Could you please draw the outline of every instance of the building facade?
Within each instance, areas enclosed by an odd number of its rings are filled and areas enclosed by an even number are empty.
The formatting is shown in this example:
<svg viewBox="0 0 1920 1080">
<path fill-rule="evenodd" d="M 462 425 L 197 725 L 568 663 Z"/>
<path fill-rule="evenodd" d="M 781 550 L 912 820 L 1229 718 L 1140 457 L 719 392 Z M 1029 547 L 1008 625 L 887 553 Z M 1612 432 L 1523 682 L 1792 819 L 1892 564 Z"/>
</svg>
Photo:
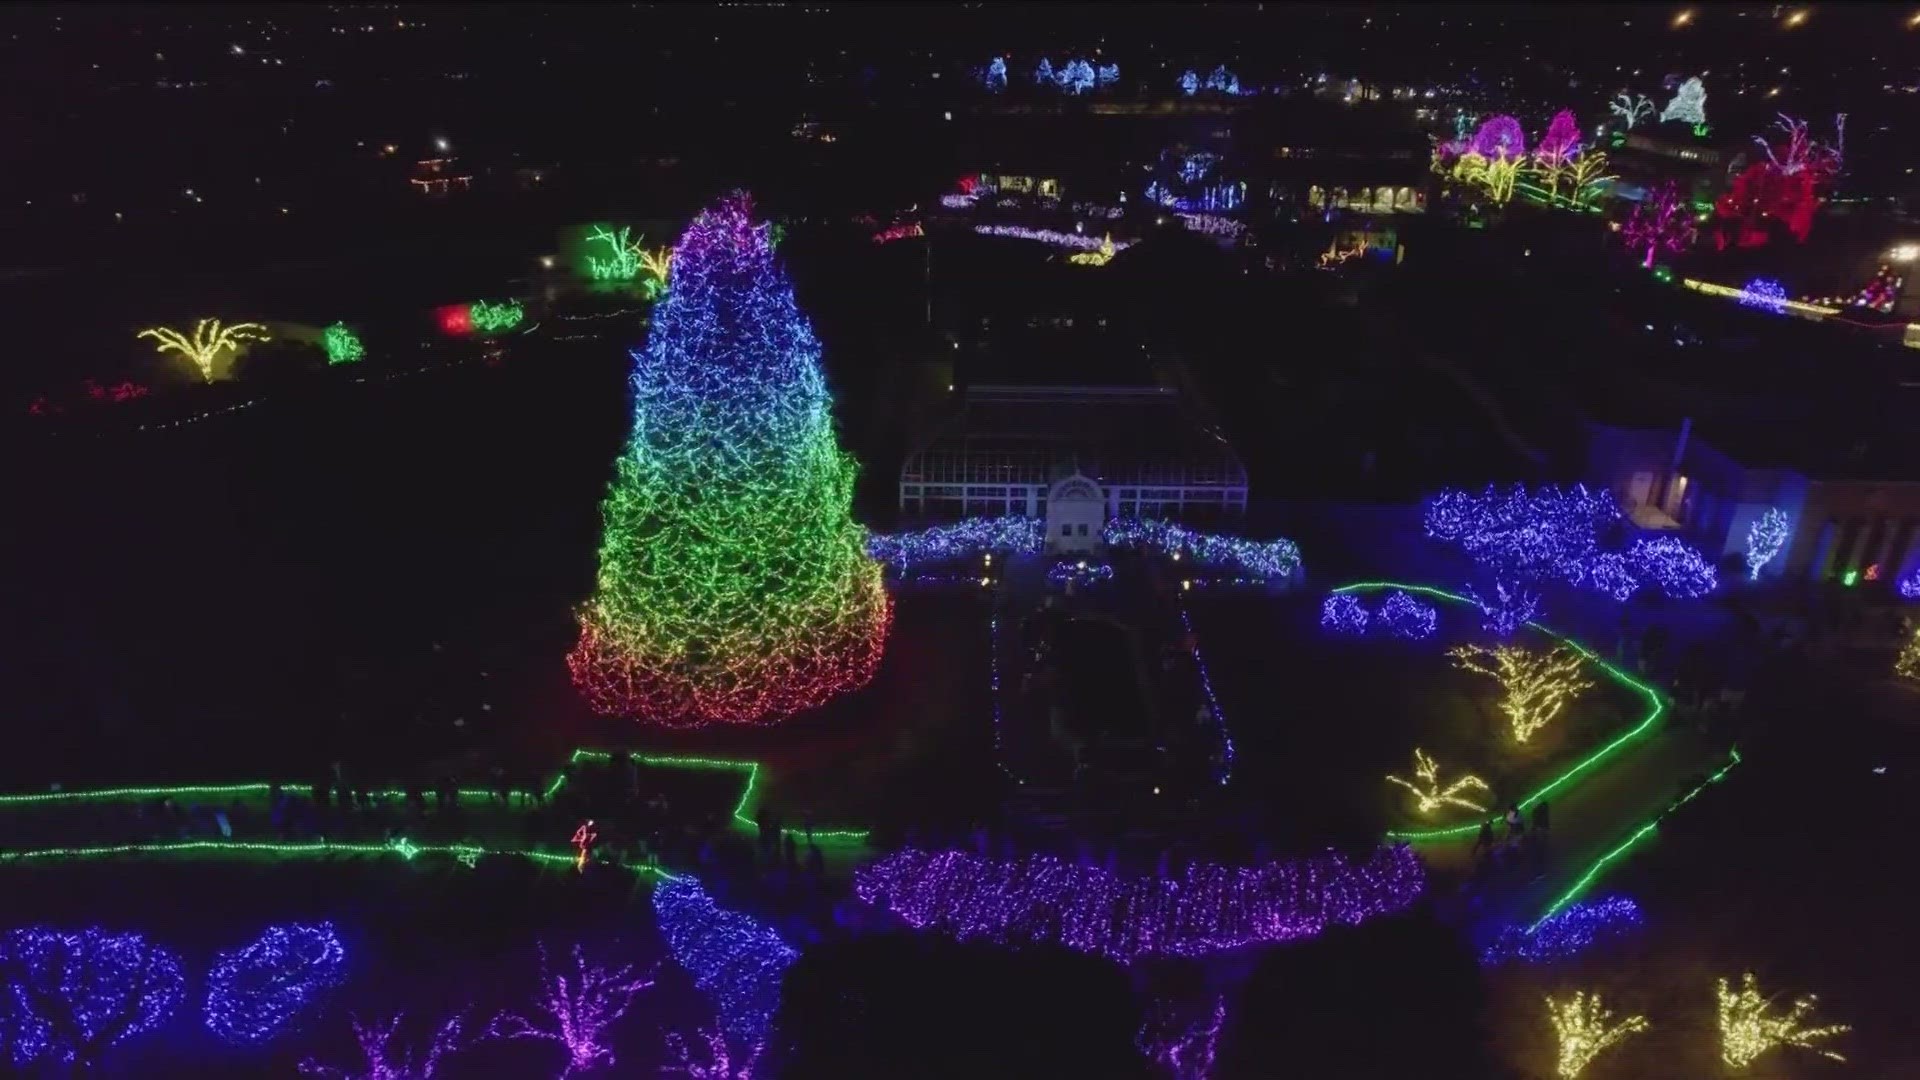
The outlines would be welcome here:
<svg viewBox="0 0 1920 1080">
<path fill-rule="evenodd" d="M 1645 528 L 1675 530 L 1694 542 L 1710 557 L 1735 562 L 1744 557 L 1749 527 L 1769 508 L 1778 508 L 1792 519 L 1791 532 L 1784 549 L 1762 569 L 1762 576 L 1810 581 L 1894 582 L 1911 574 L 1920 563 L 1920 482 L 1822 477 L 1791 468 L 1747 466 L 1692 434 L 1684 423 L 1680 429 L 1631 429 L 1589 424 L 1588 482 L 1611 490 L 1634 522 Z"/>
<path fill-rule="evenodd" d="M 1245 469 L 1219 432 L 1195 416 L 1178 391 L 1160 386 L 983 386 L 965 389 L 958 413 L 906 458 L 899 480 L 899 510 L 910 520 L 948 520 L 972 516 L 1024 515 L 1046 519 L 1051 550 L 1091 550 L 1106 520 L 1115 517 L 1164 518 L 1186 522 L 1209 522 L 1243 516 L 1248 501 Z"/>
</svg>

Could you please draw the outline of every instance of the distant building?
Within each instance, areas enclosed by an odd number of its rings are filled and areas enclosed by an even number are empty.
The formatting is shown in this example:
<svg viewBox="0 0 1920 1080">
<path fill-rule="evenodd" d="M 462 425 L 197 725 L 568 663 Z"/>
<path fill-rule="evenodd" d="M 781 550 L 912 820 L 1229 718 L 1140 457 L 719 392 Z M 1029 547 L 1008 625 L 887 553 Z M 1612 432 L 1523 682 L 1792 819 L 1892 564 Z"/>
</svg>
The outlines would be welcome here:
<svg viewBox="0 0 1920 1080">
<path fill-rule="evenodd" d="M 443 197 L 457 191 L 465 191 L 470 188 L 472 176 L 459 170 L 456 158 L 436 158 L 416 161 L 413 175 L 409 181 L 420 193 L 430 196 Z"/>
<path fill-rule="evenodd" d="M 1248 490 L 1245 469 L 1219 432 L 1196 416 L 1178 390 L 1157 386 L 1032 386 L 980 385 L 965 390 L 957 414 L 907 457 L 899 480 L 899 506 L 904 516 L 929 520 L 1017 514 L 1046 518 L 1050 551 L 1085 551 L 1098 545 L 1102 525 L 1113 516 L 1208 522 L 1245 514 Z"/>
<path fill-rule="evenodd" d="M 1676 429 L 1635 429 L 1589 424 L 1588 481 L 1611 490 L 1634 521 L 1642 527 L 1679 531 L 1714 559 L 1744 556 L 1749 526 L 1770 506 L 1792 516 L 1792 531 L 1785 548 L 1762 572 L 1764 577 L 1894 583 L 1920 565 L 1920 480 L 1864 478 L 1865 465 L 1850 468 L 1843 462 L 1789 466 L 1745 463 L 1692 433 L 1688 424 Z"/>
</svg>

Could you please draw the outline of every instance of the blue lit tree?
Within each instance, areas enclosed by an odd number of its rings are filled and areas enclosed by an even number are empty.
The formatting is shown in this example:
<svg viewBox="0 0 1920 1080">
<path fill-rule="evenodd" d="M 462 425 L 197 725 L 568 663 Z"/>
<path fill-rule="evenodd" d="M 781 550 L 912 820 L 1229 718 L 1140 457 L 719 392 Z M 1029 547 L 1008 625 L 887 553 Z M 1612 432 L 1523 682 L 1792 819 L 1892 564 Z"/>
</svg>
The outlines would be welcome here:
<svg viewBox="0 0 1920 1080">
<path fill-rule="evenodd" d="M 1076 95 L 1084 93 L 1095 85 L 1096 75 L 1091 63 L 1084 59 L 1075 59 L 1068 62 L 1059 72 L 1058 79 L 1061 88 L 1067 92 Z"/>
<path fill-rule="evenodd" d="M 1200 86 L 1200 79 L 1194 70 L 1188 69 L 1182 73 L 1178 82 L 1183 93 L 1190 96 L 1196 94 Z"/>
<path fill-rule="evenodd" d="M 1218 65 L 1208 76 L 1206 82 L 1206 88 L 1230 95 L 1237 95 L 1241 92 L 1238 77 L 1223 65 Z"/>
<path fill-rule="evenodd" d="M 985 85 L 989 90 L 996 91 L 1005 90 L 1007 83 L 1007 66 L 1004 58 L 996 56 L 989 63 L 984 78 Z"/>
<path fill-rule="evenodd" d="M 97 928 L 74 932 L 31 928 L 12 931 L 0 940 L 0 1041 L 16 1067 L 91 1064 L 104 1049 L 155 1029 L 175 1011 L 185 990 L 179 957 L 150 943 L 138 933 L 111 933 Z"/>
<path fill-rule="evenodd" d="M 779 999 L 782 976 L 799 954 L 770 928 L 749 916 L 718 906 L 695 879 L 683 876 L 657 884 L 651 897 L 660 929 L 678 963 L 692 975 L 696 985 L 714 1001 L 721 1026 L 727 1033 L 752 1040 L 763 1037 Z"/>
<path fill-rule="evenodd" d="M 330 924 L 310 925 L 294 924 L 270 927 L 245 948 L 220 954 L 209 976 L 204 1018 L 209 1030 L 224 1041 L 238 1045 L 261 1044 L 288 1032 L 302 1012 L 319 1004 L 326 992 L 339 985 L 345 974 L 345 949 Z"/>
<path fill-rule="evenodd" d="M 1104 87 L 1118 82 L 1120 75 L 1120 69 L 1118 63 L 1107 63 L 1099 66 L 1096 70 L 1096 81 L 1098 85 Z"/>
<path fill-rule="evenodd" d="M 1034 78 L 1036 82 L 1045 85 L 1055 84 L 1056 78 L 1054 70 L 1049 59 L 1042 57 L 1035 69 Z"/>
</svg>

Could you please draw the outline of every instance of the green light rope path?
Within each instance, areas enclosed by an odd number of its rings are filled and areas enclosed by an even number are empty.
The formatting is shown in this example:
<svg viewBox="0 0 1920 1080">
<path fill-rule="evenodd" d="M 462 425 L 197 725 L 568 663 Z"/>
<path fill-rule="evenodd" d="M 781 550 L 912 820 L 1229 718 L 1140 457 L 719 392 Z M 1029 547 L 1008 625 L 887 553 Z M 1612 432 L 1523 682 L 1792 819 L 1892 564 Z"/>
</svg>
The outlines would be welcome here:
<svg viewBox="0 0 1920 1080">
<path fill-rule="evenodd" d="M 521 857 L 533 862 L 574 867 L 577 856 L 522 848 L 489 848 L 473 845 L 415 844 L 405 839 L 385 844 L 357 842 L 313 841 L 267 842 L 222 840 L 170 841 L 47 848 L 0 852 L 0 865 L 22 863 L 45 859 L 67 860 L 132 855 L 202 854 L 277 857 L 306 857 L 336 855 L 398 855 L 408 862 L 421 855 L 447 855 L 470 864 L 485 856 Z M 627 867 L 637 874 L 671 881 L 679 876 L 653 866 L 637 865 Z"/>
<path fill-rule="evenodd" d="M 1726 776 L 1742 760 L 1737 748 L 1730 752 L 1730 760 L 1725 765 L 1643 824 L 1618 845 L 1596 859 L 1569 888 L 1550 904 L 1527 930 L 1530 935 L 1544 922 L 1587 891 L 1605 869 L 1652 833 L 1661 821 Z"/>
<path fill-rule="evenodd" d="M 172 798 L 186 800 L 214 797 L 266 796 L 275 785 L 262 782 L 236 784 L 121 787 L 72 791 L 0 795 L 0 810 L 15 807 L 99 801 Z M 722 771 L 744 774 L 744 789 L 731 811 L 732 827 L 757 833 L 760 824 L 750 815 L 759 789 L 760 765 L 758 761 L 647 754 L 635 751 L 632 756 L 642 764 L 654 767 Z M 816 843 L 864 844 L 870 831 L 862 829 L 816 829 L 812 835 Z M 571 756 L 570 763 L 612 763 L 617 752 L 577 748 Z M 462 788 L 456 794 L 461 801 L 490 799 L 496 792 L 486 789 Z M 566 775 L 561 773 L 545 788 L 544 797 L 551 799 L 565 785 Z M 391 798 L 405 798 L 406 792 L 396 789 L 374 791 L 370 794 Z M 785 827 L 782 833 L 804 839 L 805 829 Z M 126 845 L 127 850 L 153 848 L 157 845 Z M 302 785 L 291 783 L 280 785 L 289 790 L 300 790 Z"/>
<path fill-rule="evenodd" d="M 1666 701 L 1657 689 L 1626 674 L 1578 641 L 1536 622 L 1528 622 L 1529 626 L 1571 647 L 1624 685 L 1636 690 L 1647 698 L 1651 708 L 1642 720 L 1590 755 L 1516 803 L 1524 810 L 1615 754 L 1629 742 L 1650 731 L 1665 709 Z M 1392 582 L 1358 582 L 1331 590 L 1337 594 L 1386 590 L 1397 590 L 1429 596 L 1468 606 L 1475 606 L 1468 598 L 1433 587 Z M 1402 831 L 1388 830 L 1388 838 L 1418 843 L 1474 835 L 1480 827 L 1479 820 L 1460 826 L 1429 830 Z"/>
</svg>

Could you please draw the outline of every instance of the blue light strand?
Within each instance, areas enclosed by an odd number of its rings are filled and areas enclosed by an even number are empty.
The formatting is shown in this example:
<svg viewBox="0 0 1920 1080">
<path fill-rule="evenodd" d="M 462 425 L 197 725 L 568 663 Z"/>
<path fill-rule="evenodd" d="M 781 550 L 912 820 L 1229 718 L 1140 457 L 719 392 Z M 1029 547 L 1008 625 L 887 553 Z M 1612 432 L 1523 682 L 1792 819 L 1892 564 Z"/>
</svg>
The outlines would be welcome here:
<svg viewBox="0 0 1920 1080">
<path fill-rule="evenodd" d="M 0 995 L 0 1033 L 16 1067 L 37 1063 L 68 1064 L 91 1060 L 98 1051 L 154 1030 L 175 1012 L 184 994 L 185 982 L 179 958 L 135 933 L 114 933 L 96 927 L 74 932 L 34 927 L 10 931 L 0 942 L 0 975 L 5 981 L 5 993 Z"/>
<path fill-rule="evenodd" d="M 1411 640 L 1420 640 L 1431 636 L 1437 629 L 1437 612 L 1434 606 L 1416 600 L 1404 591 L 1394 591 L 1375 614 L 1374 622 L 1377 627 L 1393 635 Z"/>
<path fill-rule="evenodd" d="M 1253 541 L 1227 535 L 1202 533 L 1165 520 L 1117 518 L 1108 523 L 1103 532 L 1103 540 L 1109 547 L 1146 550 L 1176 557 L 1190 557 L 1199 565 L 1233 567 L 1270 579 L 1287 578 L 1300 568 L 1300 550 L 1293 541 L 1281 538 L 1270 541 Z"/>
<path fill-rule="evenodd" d="M 693 976 L 696 985 L 714 1000 L 722 1028 L 730 1034 L 749 1039 L 763 1038 L 778 1002 L 782 976 L 799 954 L 775 932 L 754 918 L 718 906 L 695 879 L 684 877 L 663 882 L 654 889 L 652 901 L 661 930 L 677 962 Z"/>
<path fill-rule="evenodd" d="M 1085 560 L 1068 561 L 1063 559 L 1050 567 L 1047 574 L 1047 582 L 1054 587 L 1064 587 L 1070 584 L 1081 587 L 1086 587 L 1111 582 L 1114 576 L 1113 566 L 1105 563 L 1089 563 Z"/>
<path fill-rule="evenodd" d="M 1320 620 L 1321 627 L 1332 632 L 1357 636 L 1365 633 L 1370 619 L 1369 612 L 1355 595 L 1337 593 L 1328 596 L 1323 602 Z"/>
<path fill-rule="evenodd" d="M 1481 954 L 1481 963 L 1489 967 L 1515 961 L 1527 963 L 1547 962 L 1576 956 L 1594 946 L 1626 937 L 1644 925 L 1644 916 L 1638 905 L 1630 898 L 1615 896 L 1597 900 L 1572 903 L 1532 927 L 1524 923 L 1505 925 Z"/>
<path fill-rule="evenodd" d="M 1201 679 L 1201 684 L 1221 745 L 1221 759 L 1215 771 L 1215 781 L 1224 787 L 1230 780 L 1235 754 L 1235 750 L 1229 727 L 1214 690 L 1206 664 L 1198 645 L 1198 638 L 1183 598 L 1178 601 L 1181 619 L 1191 642 L 1191 654 Z"/>
<path fill-rule="evenodd" d="M 922 564 L 974 557 L 991 552 L 1015 554 L 1037 554 L 1043 549 L 1045 524 L 1042 519 L 1023 515 L 1009 515 L 996 517 L 977 517 L 950 524 L 901 533 L 870 535 L 867 544 L 868 553 L 877 560 L 903 571 Z"/>
<path fill-rule="evenodd" d="M 262 1044 L 288 1032 L 301 1012 L 318 1003 L 324 994 L 345 980 L 345 950 L 331 923 L 271 925 L 255 940 L 239 950 L 220 953 L 208 978 L 208 992 L 204 1009 L 205 1024 L 215 1036 L 230 1044 L 247 1046 Z"/>
</svg>

